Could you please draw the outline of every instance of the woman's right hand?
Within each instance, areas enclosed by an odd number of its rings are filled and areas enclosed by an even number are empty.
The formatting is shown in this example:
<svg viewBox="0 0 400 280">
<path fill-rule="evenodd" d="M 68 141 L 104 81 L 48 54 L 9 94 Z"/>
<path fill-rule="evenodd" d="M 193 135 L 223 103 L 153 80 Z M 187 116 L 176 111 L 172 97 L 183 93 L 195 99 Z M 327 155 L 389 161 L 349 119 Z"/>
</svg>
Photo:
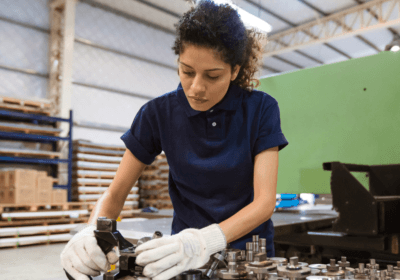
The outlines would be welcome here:
<svg viewBox="0 0 400 280">
<path fill-rule="evenodd" d="M 73 236 L 73 237 L 67 244 L 60 256 L 61 258 L 61 264 L 65 270 L 67 272 L 76 280 L 89 280 L 88 275 L 93 276 L 99 276 L 103 272 L 110 270 L 110 264 L 115 264 L 119 258 L 114 250 L 110 251 L 106 256 L 99 246 L 94 234 L 96 227 L 95 225 L 87 225 L 86 227 Z"/>
</svg>

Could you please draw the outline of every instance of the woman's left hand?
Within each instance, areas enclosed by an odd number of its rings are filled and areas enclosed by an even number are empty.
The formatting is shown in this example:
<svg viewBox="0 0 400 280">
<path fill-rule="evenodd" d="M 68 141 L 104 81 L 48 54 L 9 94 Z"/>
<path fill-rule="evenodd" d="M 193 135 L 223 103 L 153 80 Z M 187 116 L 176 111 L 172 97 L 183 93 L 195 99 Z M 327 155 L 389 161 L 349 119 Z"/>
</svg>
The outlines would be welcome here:
<svg viewBox="0 0 400 280">
<path fill-rule="evenodd" d="M 144 266 L 143 275 L 154 280 L 164 280 L 169 279 L 187 270 L 199 268 L 205 265 L 208 261 L 210 256 L 226 248 L 227 245 L 225 236 L 218 224 L 213 224 L 202 229 L 186 229 L 175 235 L 168 237 L 164 237 L 148 241 L 138 246 L 135 251 L 138 255 L 135 262 L 140 266 Z"/>
</svg>

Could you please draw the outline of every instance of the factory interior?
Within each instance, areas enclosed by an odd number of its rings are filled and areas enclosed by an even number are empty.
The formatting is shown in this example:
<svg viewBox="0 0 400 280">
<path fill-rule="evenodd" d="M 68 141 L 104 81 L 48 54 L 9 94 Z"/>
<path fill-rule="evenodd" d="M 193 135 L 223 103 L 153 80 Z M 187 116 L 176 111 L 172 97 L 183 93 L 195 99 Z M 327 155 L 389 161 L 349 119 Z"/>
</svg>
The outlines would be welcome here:
<svg viewBox="0 0 400 280">
<path fill-rule="evenodd" d="M 0 280 L 117 279 L 185 279 L 329 280 L 350 279 L 385 280 L 400 279 L 400 0 L 0 0 Z M 257 79 L 250 93 L 235 78 L 245 76 L 245 62 L 237 63 L 242 68 L 234 68 L 234 61 L 249 61 L 249 29 L 265 35 L 253 79 Z M 215 42 L 224 46 L 218 57 L 211 44 L 188 43 L 178 51 L 177 44 L 193 37 L 193 42 Z M 209 65 L 229 65 L 233 68 L 205 70 L 204 73 L 227 75 L 227 80 L 200 75 Z M 229 24 L 237 14 L 241 24 Z M 239 104 L 232 92 L 241 92 Z M 241 37 L 217 34 L 246 34 Z M 192 99 L 202 95 L 210 100 Z M 200 15 L 203 6 L 210 11 Z"/>
</svg>

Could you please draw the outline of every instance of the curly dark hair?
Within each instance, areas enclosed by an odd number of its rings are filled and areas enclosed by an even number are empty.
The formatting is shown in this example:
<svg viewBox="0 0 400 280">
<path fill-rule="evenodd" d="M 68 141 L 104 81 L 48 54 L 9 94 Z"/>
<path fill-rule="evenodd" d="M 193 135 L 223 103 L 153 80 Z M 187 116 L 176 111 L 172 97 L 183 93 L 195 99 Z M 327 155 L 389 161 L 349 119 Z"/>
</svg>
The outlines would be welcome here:
<svg viewBox="0 0 400 280">
<path fill-rule="evenodd" d="M 222 60 L 231 66 L 231 72 L 236 65 L 242 66 L 236 78 L 232 83 L 250 92 L 260 84 L 258 79 L 254 78 L 255 73 L 257 72 L 262 62 L 262 57 L 264 45 L 266 41 L 266 34 L 259 32 L 254 29 L 246 29 L 237 11 L 228 4 L 217 5 L 212 0 L 202 0 L 194 7 L 193 7 L 180 18 L 179 22 L 175 24 L 177 35 L 172 49 L 174 50 L 176 55 L 180 55 L 184 50 L 185 44 L 191 44 L 199 46 L 211 48 L 219 53 Z"/>
</svg>

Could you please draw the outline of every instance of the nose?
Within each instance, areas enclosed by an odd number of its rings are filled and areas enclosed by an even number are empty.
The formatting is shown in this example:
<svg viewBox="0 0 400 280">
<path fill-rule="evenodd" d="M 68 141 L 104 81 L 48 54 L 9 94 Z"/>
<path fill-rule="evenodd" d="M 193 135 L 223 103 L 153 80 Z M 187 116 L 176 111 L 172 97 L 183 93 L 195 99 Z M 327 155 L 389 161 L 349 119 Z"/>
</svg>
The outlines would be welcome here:
<svg viewBox="0 0 400 280">
<path fill-rule="evenodd" d="M 200 75 L 196 75 L 192 82 L 191 88 L 193 93 L 194 94 L 196 98 L 203 98 L 206 90 L 205 84 L 203 80 Z"/>
</svg>

